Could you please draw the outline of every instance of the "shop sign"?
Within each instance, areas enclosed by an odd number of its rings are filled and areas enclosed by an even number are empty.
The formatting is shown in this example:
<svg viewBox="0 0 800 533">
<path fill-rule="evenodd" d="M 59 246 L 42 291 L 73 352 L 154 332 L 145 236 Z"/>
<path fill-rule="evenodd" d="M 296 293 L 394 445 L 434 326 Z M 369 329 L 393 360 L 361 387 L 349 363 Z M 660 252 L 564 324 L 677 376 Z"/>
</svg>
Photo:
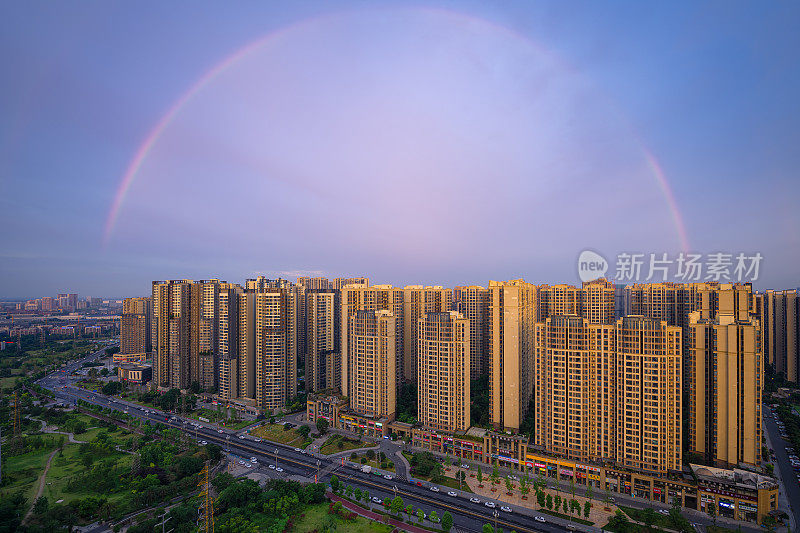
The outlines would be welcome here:
<svg viewBox="0 0 800 533">
<path fill-rule="evenodd" d="M 574 471 L 561 468 L 560 471 L 561 474 L 564 475 L 572 476 Z"/>
<path fill-rule="evenodd" d="M 757 512 L 757 507 L 750 504 L 746 504 L 740 502 L 738 506 L 740 510 L 752 512 Z"/>
</svg>

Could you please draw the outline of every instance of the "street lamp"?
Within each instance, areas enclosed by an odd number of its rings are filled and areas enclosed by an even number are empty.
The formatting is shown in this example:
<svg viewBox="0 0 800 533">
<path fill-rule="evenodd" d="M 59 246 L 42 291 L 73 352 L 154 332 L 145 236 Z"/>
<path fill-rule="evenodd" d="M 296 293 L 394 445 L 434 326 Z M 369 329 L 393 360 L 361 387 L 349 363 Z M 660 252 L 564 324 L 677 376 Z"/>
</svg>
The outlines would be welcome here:
<svg viewBox="0 0 800 533">
<path fill-rule="evenodd" d="M 317 469 L 317 474 L 315 480 L 316 483 L 320 482 L 319 481 L 319 470 L 321 462 L 322 461 L 318 460 L 316 461 Z"/>
<path fill-rule="evenodd" d="M 275 464 L 276 470 L 278 467 L 278 450 L 276 447 L 275 452 Z"/>
<path fill-rule="evenodd" d="M 494 519 L 494 532 L 496 533 L 497 531 L 497 522 L 499 514 L 498 510 L 496 509 L 492 512 Z"/>
</svg>

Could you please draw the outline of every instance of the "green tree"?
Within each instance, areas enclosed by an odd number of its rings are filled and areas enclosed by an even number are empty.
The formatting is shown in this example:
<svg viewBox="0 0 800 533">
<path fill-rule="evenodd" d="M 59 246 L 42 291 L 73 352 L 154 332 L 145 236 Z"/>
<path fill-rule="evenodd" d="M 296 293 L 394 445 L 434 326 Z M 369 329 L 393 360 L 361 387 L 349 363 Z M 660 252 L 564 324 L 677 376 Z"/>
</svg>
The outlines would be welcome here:
<svg viewBox="0 0 800 533">
<path fill-rule="evenodd" d="M 326 433 L 329 426 L 329 421 L 323 418 L 318 418 L 316 421 L 316 426 L 320 435 L 322 435 Z"/>
<path fill-rule="evenodd" d="M 311 430 L 309 426 L 307 425 L 302 425 L 297 429 L 297 433 L 303 437 L 304 439 L 308 438 L 309 435 Z"/>
<path fill-rule="evenodd" d="M 628 531 L 631 524 L 627 516 L 618 509 L 617 509 L 615 514 L 609 521 L 610 530 L 611 529 L 618 532 L 623 533 Z"/>
<path fill-rule="evenodd" d="M 431 522 L 438 523 L 439 521 L 438 515 L 435 510 L 432 510 L 429 517 L 431 521 Z"/>
<path fill-rule="evenodd" d="M 593 497 L 593 489 L 591 484 L 589 484 L 587 485 L 586 494 L 586 498 L 591 501 Z"/>
<path fill-rule="evenodd" d="M 588 519 L 592 506 L 591 502 L 587 500 L 584 504 L 583 511 L 584 517 Z"/>
<path fill-rule="evenodd" d="M 563 510 L 564 514 L 570 513 L 569 512 L 569 508 L 568 501 L 565 497 L 563 500 Z"/>
<path fill-rule="evenodd" d="M 506 477 L 505 479 L 505 483 L 507 490 L 508 493 L 511 493 L 514 487 L 512 482 L 510 478 Z"/>
<path fill-rule="evenodd" d="M 658 519 L 658 515 L 654 509 L 650 507 L 648 507 L 639 514 L 641 520 L 645 525 L 648 530 L 651 530 L 653 525 Z"/>
<path fill-rule="evenodd" d="M 477 480 L 479 484 L 479 487 L 483 487 L 482 483 L 483 479 L 483 473 L 481 468 L 479 466 L 476 473 Z"/>
<path fill-rule="evenodd" d="M 49 506 L 49 502 L 46 496 L 40 496 L 35 502 L 33 508 L 33 513 L 38 516 L 41 516 L 47 513 Z"/>
<path fill-rule="evenodd" d="M 361 488 L 356 488 L 355 491 L 355 499 L 356 501 L 360 501 L 362 496 L 362 492 Z"/>
<path fill-rule="evenodd" d="M 487 523 L 483 524 L 482 533 L 494 533 L 494 529 L 491 524 Z"/>
<path fill-rule="evenodd" d="M 417 510 L 418 523 L 422 523 L 424 519 L 424 513 L 421 508 Z"/>
<path fill-rule="evenodd" d="M 493 483 L 497 483 L 499 479 L 499 472 L 497 460 L 495 459 L 493 466 L 492 472 L 490 477 Z"/>
<path fill-rule="evenodd" d="M 405 511 L 408 517 L 408 519 L 411 519 L 411 516 L 413 512 L 413 507 L 410 503 L 405 509 Z"/>
<path fill-rule="evenodd" d="M 442 515 L 442 520 L 441 527 L 442 525 L 442 530 L 446 533 L 450 531 L 453 525 L 453 518 L 451 514 L 447 511 Z"/>
<path fill-rule="evenodd" d="M 369 460 L 374 460 L 376 455 L 374 451 L 375 450 L 370 449 L 368 451 L 367 449 L 366 455 Z"/>
<path fill-rule="evenodd" d="M 561 498 L 560 494 L 557 494 L 555 497 L 554 502 L 555 510 L 558 511 L 560 510 L 562 498 Z"/>
<path fill-rule="evenodd" d="M 553 508 L 553 500 L 552 495 L 548 494 L 547 493 L 546 500 L 546 506 L 548 510 L 552 510 Z"/>
<path fill-rule="evenodd" d="M 545 499 L 546 499 L 544 491 L 540 490 L 539 489 L 536 493 L 536 495 L 537 501 L 540 507 L 545 507 Z"/>
<path fill-rule="evenodd" d="M 396 496 L 391 502 L 390 508 L 392 513 L 398 516 L 404 508 L 404 502 L 400 496 Z"/>
<path fill-rule="evenodd" d="M 340 482 L 337 476 L 336 475 L 332 475 L 330 481 L 331 489 L 332 489 L 334 493 L 338 493 L 340 486 Z"/>
</svg>

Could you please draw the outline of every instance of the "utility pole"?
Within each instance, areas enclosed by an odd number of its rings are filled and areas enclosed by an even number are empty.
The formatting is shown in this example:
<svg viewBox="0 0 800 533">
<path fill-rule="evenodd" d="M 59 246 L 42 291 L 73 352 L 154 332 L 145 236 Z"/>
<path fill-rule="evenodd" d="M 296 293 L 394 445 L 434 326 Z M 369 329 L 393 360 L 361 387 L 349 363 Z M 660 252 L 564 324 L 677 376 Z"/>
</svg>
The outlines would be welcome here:
<svg viewBox="0 0 800 533">
<path fill-rule="evenodd" d="M 276 447 L 275 452 L 275 465 L 277 471 L 278 465 L 278 450 Z"/>
<path fill-rule="evenodd" d="M 499 514 L 499 513 L 496 508 L 493 512 L 494 520 L 494 532 L 496 533 L 497 531 L 497 522 Z"/>
<path fill-rule="evenodd" d="M 207 533 L 214 533 L 214 515 L 213 500 L 211 492 L 211 485 L 209 479 L 209 469 L 210 461 L 207 460 L 201 473 L 201 480 L 198 486 L 202 489 L 198 495 L 201 499 L 201 503 L 198 509 L 198 529 Z"/>
</svg>

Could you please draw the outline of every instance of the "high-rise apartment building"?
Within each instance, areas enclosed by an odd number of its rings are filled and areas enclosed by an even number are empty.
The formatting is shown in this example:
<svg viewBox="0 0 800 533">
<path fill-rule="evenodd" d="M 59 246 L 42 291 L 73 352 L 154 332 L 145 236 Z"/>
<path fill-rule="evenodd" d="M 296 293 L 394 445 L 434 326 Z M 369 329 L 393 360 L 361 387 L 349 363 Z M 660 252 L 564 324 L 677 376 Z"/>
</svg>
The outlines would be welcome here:
<svg viewBox="0 0 800 533">
<path fill-rule="evenodd" d="M 327 289 L 331 288 L 331 282 L 325 277 L 297 277 L 296 284 L 310 290 L 314 290 Z"/>
<path fill-rule="evenodd" d="M 682 446 L 682 380 L 681 357 L 682 335 L 680 327 L 668 326 L 665 322 L 638 316 L 627 316 L 615 323 L 617 387 L 616 424 L 616 459 L 621 465 L 640 470 L 665 472 L 681 470 Z"/>
<path fill-rule="evenodd" d="M 352 397 L 352 389 L 353 385 L 350 372 L 353 367 L 349 352 L 350 348 L 349 337 L 350 318 L 359 310 L 370 310 L 374 311 L 385 310 L 389 311 L 394 318 L 397 334 L 393 337 L 396 345 L 394 351 L 396 359 L 393 367 L 397 374 L 393 382 L 397 387 L 402 380 L 404 342 L 403 341 L 404 323 L 404 290 L 390 285 L 378 285 L 370 286 L 363 284 L 347 284 L 341 291 L 340 333 L 341 337 L 341 393 L 346 396 Z"/>
<path fill-rule="evenodd" d="M 389 310 L 362 309 L 355 312 L 349 316 L 347 342 L 350 408 L 356 413 L 375 418 L 394 419 L 396 408 L 396 346 L 397 324 L 396 319 Z"/>
<path fill-rule="evenodd" d="M 455 311 L 448 312 L 429 312 L 417 321 L 418 330 L 417 371 L 418 397 L 418 419 L 425 427 L 443 431 L 459 432 L 468 430 L 470 422 L 470 321 Z"/>
<path fill-rule="evenodd" d="M 337 290 L 341 290 L 347 285 L 355 284 L 369 286 L 369 278 L 363 277 L 352 277 L 350 278 L 336 278 L 331 281 L 331 288 Z"/>
<path fill-rule="evenodd" d="M 533 391 L 534 377 L 533 371 L 534 355 L 534 326 L 537 316 L 537 287 L 522 280 L 513 280 L 505 282 L 490 281 L 488 288 L 490 292 L 489 315 L 489 387 L 490 391 L 489 416 L 491 423 L 497 428 L 513 431 L 518 430 L 528 410 Z"/>
<path fill-rule="evenodd" d="M 419 319 L 429 312 L 443 312 L 450 311 L 452 307 L 452 290 L 437 286 L 408 285 L 403 290 L 403 360 L 402 379 L 410 381 L 416 381 L 417 357 L 418 344 L 417 339 Z"/>
<path fill-rule="evenodd" d="M 123 312 L 121 322 L 120 349 L 120 353 L 124 355 L 140 355 L 145 358 L 151 350 L 151 343 L 150 339 L 151 333 L 150 324 L 151 308 L 151 298 L 143 297 L 145 298 L 125 298 L 123 301 Z"/>
<path fill-rule="evenodd" d="M 172 280 L 168 281 L 153 281 L 152 299 L 155 334 L 153 340 L 155 351 L 155 364 L 154 381 L 158 387 L 186 389 L 190 386 L 190 355 L 192 311 L 191 306 L 192 286 L 193 280 Z"/>
<path fill-rule="evenodd" d="M 776 372 L 782 372 L 788 381 L 798 382 L 800 365 L 800 301 L 797 290 L 785 290 L 781 291 L 769 290 L 763 294 L 763 348 L 766 361 L 775 367 Z"/>
<path fill-rule="evenodd" d="M 470 379 L 475 379 L 488 374 L 488 364 L 489 290 L 480 286 L 458 286 L 453 289 L 453 308 L 470 321 Z"/>
<path fill-rule="evenodd" d="M 305 373 L 305 387 L 307 391 L 312 392 L 330 388 L 338 388 L 340 383 L 328 382 L 327 366 L 330 361 L 336 367 L 335 359 L 339 357 L 336 353 L 336 333 L 338 333 L 338 324 L 336 318 L 336 312 L 338 305 L 338 292 L 330 289 L 309 289 L 305 295 L 306 305 L 306 336 Z M 333 367 L 331 377 L 335 377 L 338 373 Z"/>
<path fill-rule="evenodd" d="M 239 310 L 240 306 L 239 297 L 245 292 L 239 284 L 225 284 L 220 285 L 217 297 L 216 353 L 215 357 L 218 362 L 218 396 L 225 400 L 231 400 L 239 397 Z"/>
<path fill-rule="evenodd" d="M 275 410 L 283 408 L 289 400 L 295 397 L 297 393 L 296 310 L 295 292 L 288 288 L 279 288 L 256 291 L 254 312 L 255 316 L 255 399 L 257 408 Z"/>
<path fill-rule="evenodd" d="M 581 288 L 566 284 L 552 285 L 541 285 L 537 287 L 537 321 L 542 321 L 551 316 L 572 315 L 583 317 L 593 324 L 610 324 L 614 322 L 616 306 L 614 285 L 605 278 L 583 283 Z"/>
<path fill-rule="evenodd" d="M 681 400 L 680 329 L 658 321 L 634 316 L 622 318 L 613 324 L 591 324 L 587 318 L 571 315 L 551 317 L 536 325 L 535 396 L 536 420 L 535 443 L 549 452 L 584 461 L 610 461 L 620 465 L 655 472 L 679 471 L 681 462 Z"/>
<path fill-rule="evenodd" d="M 238 302 L 238 347 L 237 360 L 238 364 L 237 373 L 238 398 L 255 398 L 256 383 L 255 378 L 255 331 L 256 327 L 255 314 L 255 308 L 256 292 L 251 290 L 246 290 L 237 296 Z"/>
<path fill-rule="evenodd" d="M 761 419 L 761 400 L 763 365 L 760 324 L 755 317 L 737 316 L 730 312 L 720 313 L 715 319 L 701 318 L 701 311 L 694 311 L 690 316 L 689 350 L 687 359 L 688 395 L 687 416 L 689 420 L 689 450 L 718 466 L 735 467 L 742 463 L 755 467 L 760 463 L 762 426 Z"/>
</svg>

